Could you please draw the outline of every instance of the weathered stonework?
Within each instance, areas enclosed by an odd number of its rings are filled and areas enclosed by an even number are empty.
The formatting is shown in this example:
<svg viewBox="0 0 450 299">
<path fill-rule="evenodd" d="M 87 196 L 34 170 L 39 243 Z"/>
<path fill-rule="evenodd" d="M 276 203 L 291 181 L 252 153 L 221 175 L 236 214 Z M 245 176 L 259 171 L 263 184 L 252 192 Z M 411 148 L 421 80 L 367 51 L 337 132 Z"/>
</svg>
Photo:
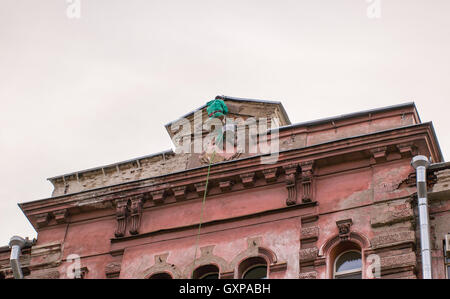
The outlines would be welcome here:
<svg viewBox="0 0 450 299">
<path fill-rule="evenodd" d="M 300 249 L 299 256 L 300 262 L 308 261 L 316 259 L 316 258 L 318 255 L 318 249 L 317 247 L 314 247 L 310 248 Z"/>
<path fill-rule="evenodd" d="M 400 232 L 393 232 L 386 234 L 380 235 L 375 237 L 371 240 L 372 248 L 375 249 L 406 243 L 415 243 L 415 233 L 412 231 L 404 231 Z"/>
<path fill-rule="evenodd" d="M 299 279 L 317 279 L 317 272 L 315 271 L 311 271 L 309 272 L 300 273 L 299 275 Z"/>
<path fill-rule="evenodd" d="M 120 274 L 121 268 L 121 263 L 119 262 L 112 262 L 108 264 L 107 264 L 105 268 L 105 274 L 107 278 L 118 278 Z"/>
<path fill-rule="evenodd" d="M 411 253 L 399 255 L 390 256 L 382 258 L 381 259 L 381 269 L 384 270 L 388 269 L 395 268 L 410 266 L 415 266 L 416 264 L 416 254 L 412 251 Z"/>
<path fill-rule="evenodd" d="M 311 226 L 313 227 L 308 227 L 302 228 L 301 233 L 301 237 L 300 235 L 301 240 L 308 239 L 318 239 L 319 235 L 319 227 L 317 226 Z"/>
<path fill-rule="evenodd" d="M 339 238 L 344 241 L 347 240 L 350 236 L 351 229 L 352 223 L 353 225 L 352 219 L 344 219 L 346 220 L 341 220 L 336 222 L 339 232 Z"/>
<path fill-rule="evenodd" d="M 431 123 L 421 123 L 414 104 L 407 104 L 292 125 L 280 103 L 228 98 L 231 118 L 271 117 L 280 124 L 279 135 L 280 152 L 272 164 L 264 164 L 260 152 L 246 153 L 227 161 L 205 165 L 200 164 L 198 153 L 175 153 L 168 151 L 136 159 L 56 177 L 50 179 L 55 188 L 52 197 L 33 202 L 21 203 L 20 207 L 38 233 L 38 242 L 23 250 L 21 260 L 26 278 L 65 278 L 72 263 L 67 257 L 74 253 L 80 256 L 83 278 L 143 278 L 158 277 L 189 278 L 202 266 L 216 265 L 220 278 L 241 278 L 252 263 L 266 264 L 268 278 L 332 278 L 334 261 L 345 250 L 357 250 L 365 259 L 375 253 L 382 261 L 381 278 L 420 278 L 420 235 L 418 231 L 415 192 L 415 173 L 410 164 L 412 155 L 419 154 L 431 157 L 435 163 L 428 169 L 430 219 L 433 247 L 434 277 L 445 278 L 441 241 L 450 230 L 449 212 L 450 208 L 450 165 L 444 164 Z M 12 277 L 9 261 L 9 248 L 0 247 L 0 279 Z M 202 108 L 185 115 L 192 128 L 203 126 L 193 117 L 196 112 L 205 118 L 206 109 Z M 170 123 L 167 127 L 170 137 L 174 137 Z M 258 140 L 258 134 L 252 134 L 248 139 Z M 205 131 L 197 137 L 203 138 L 209 133 Z M 186 136 L 196 138 L 191 130 Z M 362 269 L 362 277 L 366 278 L 366 269 Z M 206 177 L 209 173 L 209 183 L 206 189 Z M 202 198 L 207 193 L 204 207 Z"/>
<path fill-rule="evenodd" d="M 393 224 L 413 220 L 414 216 L 413 210 L 410 203 L 405 200 L 401 200 L 396 202 L 388 203 L 384 203 L 376 206 L 373 210 L 371 214 L 371 225 L 374 227 L 384 226 Z"/>
</svg>

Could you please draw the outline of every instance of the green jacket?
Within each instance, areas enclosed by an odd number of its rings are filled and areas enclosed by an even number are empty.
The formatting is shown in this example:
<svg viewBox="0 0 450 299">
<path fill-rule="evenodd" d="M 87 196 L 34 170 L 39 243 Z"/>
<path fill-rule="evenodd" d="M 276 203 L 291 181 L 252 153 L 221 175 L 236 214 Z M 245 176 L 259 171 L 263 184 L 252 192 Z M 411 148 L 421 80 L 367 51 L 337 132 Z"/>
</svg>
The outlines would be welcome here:
<svg viewBox="0 0 450 299">
<path fill-rule="evenodd" d="M 207 112 L 209 117 L 212 118 L 212 117 L 216 118 L 228 114 L 228 110 L 227 106 L 222 99 L 214 99 L 214 100 L 207 102 Z"/>
</svg>

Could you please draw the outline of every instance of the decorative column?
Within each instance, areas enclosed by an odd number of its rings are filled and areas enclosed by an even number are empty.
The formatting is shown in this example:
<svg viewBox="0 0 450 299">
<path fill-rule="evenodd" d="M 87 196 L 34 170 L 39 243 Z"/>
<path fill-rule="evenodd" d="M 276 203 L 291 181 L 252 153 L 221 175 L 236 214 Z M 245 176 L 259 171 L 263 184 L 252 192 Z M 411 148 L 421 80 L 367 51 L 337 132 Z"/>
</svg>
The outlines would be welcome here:
<svg viewBox="0 0 450 299">
<path fill-rule="evenodd" d="M 298 164 L 296 163 L 294 164 L 288 165 L 283 167 L 285 171 L 286 179 L 286 187 L 288 192 L 288 196 L 286 200 L 286 205 L 288 206 L 293 205 L 297 203 L 297 176 Z"/>
<path fill-rule="evenodd" d="M 128 211 L 128 199 L 124 198 L 116 200 L 116 213 L 117 227 L 115 232 L 115 236 L 118 237 L 122 237 L 125 235 L 126 227 L 126 223 Z"/>
<path fill-rule="evenodd" d="M 314 161 L 309 161 L 305 162 L 301 162 L 300 164 L 301 168 L 302 184 L 302 202 L 304 203 L 313 201 L 313 167 Z"/>
<path fill-rule="evenodd" d="M 143 194 L 139 194 L 132 197 L 131 196 L 130 221 L 130 231 L 129 229 L 130 234 L 135 235 L 139 233 L 142 212 L 143 200 Z"/>
</svg>

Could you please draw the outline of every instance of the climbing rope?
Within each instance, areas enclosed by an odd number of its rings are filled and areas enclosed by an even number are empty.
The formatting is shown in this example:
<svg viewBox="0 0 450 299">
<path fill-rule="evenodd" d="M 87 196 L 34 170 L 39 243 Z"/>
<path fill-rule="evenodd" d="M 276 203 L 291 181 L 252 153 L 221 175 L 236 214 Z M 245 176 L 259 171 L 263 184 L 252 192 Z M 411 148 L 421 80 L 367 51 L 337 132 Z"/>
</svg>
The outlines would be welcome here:
<svg viewBox="0 0 450 299">
<path fill-rule="evenodd" d="M 209 180 L 211 165 L 213 163 L 215 156 L 216 152 L 214 149 L 211 159 L 210 158 L 207 172 L 205 188 L 203 198 L 200 218 L 197 235 L 196 237 L 194 258 L 193 262 L 193 266 L 195 266 L 197 255 L 198 246 L 200 235 L 204 214 L 205 206 Z M 220 97 L 216 97 L 215 99 L 207 103 L 207 113 L 210 118 L 218 118 L 223 117 L 228 114 L 228 108 L 224 101 Z M 219 142 L 223 142 L 223 131 L 218 135 L 216 140 L 216 144 L 219 144 Z"/>
<path fill-rule="evenodd" d="M 205 208 L 206 198 L 208 187 L 210 172 L 211 165 L 213 162 L 215 155 L 216 152 L 214 151 L 211 158 L 209 162 L 207 174 L 206 179 L 205 189 L 202 203 L 201 212 L 198 230 L 196 240 L 194 258 L 193 265 L 195 265 L 196 258 L 198 247 L 198 245 L 200 234 L 203 218 L 204 210 Z"/>
</svg>

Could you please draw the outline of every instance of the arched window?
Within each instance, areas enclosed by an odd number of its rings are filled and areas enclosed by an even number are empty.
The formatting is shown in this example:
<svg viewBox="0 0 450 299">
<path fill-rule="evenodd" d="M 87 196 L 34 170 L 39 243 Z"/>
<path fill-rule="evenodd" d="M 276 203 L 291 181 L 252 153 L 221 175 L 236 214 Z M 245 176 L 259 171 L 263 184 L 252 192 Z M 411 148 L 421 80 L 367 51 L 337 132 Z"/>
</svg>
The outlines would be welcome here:
<svg viewBox="0 0 450 299">
<path fill-rule="evenodd" d="M 362 279 L 362 260 L 360 251 L 351 250 L 341 253 L 336 259 L 334 265 L 334 279 Z"/>
<path fill-rule="evenodd" d="M 165 272 L 159 272 L 161 273 L 156 273 L 150 276 L 149 279 L 172 279 L 172 276 L 169 274 Z"/>
<path fill-rule="evenodd" d="M 219 279 L 219 269 L 217 266 L 209 264 L 210 265 L 205 265 L 197 268 L 197 269 L 194 270 L 192 277 L 194 279 Z"/>
<path fill-rule="evenodd" d="M 263 279 L 268 278 L 268 273 L 267 260 L 262 257 L 252 257 L 243 261 L 239 266 L 238 273 L 239 273 L 238 277 L 240 278 L 247 279 Z"/>
</svg>

